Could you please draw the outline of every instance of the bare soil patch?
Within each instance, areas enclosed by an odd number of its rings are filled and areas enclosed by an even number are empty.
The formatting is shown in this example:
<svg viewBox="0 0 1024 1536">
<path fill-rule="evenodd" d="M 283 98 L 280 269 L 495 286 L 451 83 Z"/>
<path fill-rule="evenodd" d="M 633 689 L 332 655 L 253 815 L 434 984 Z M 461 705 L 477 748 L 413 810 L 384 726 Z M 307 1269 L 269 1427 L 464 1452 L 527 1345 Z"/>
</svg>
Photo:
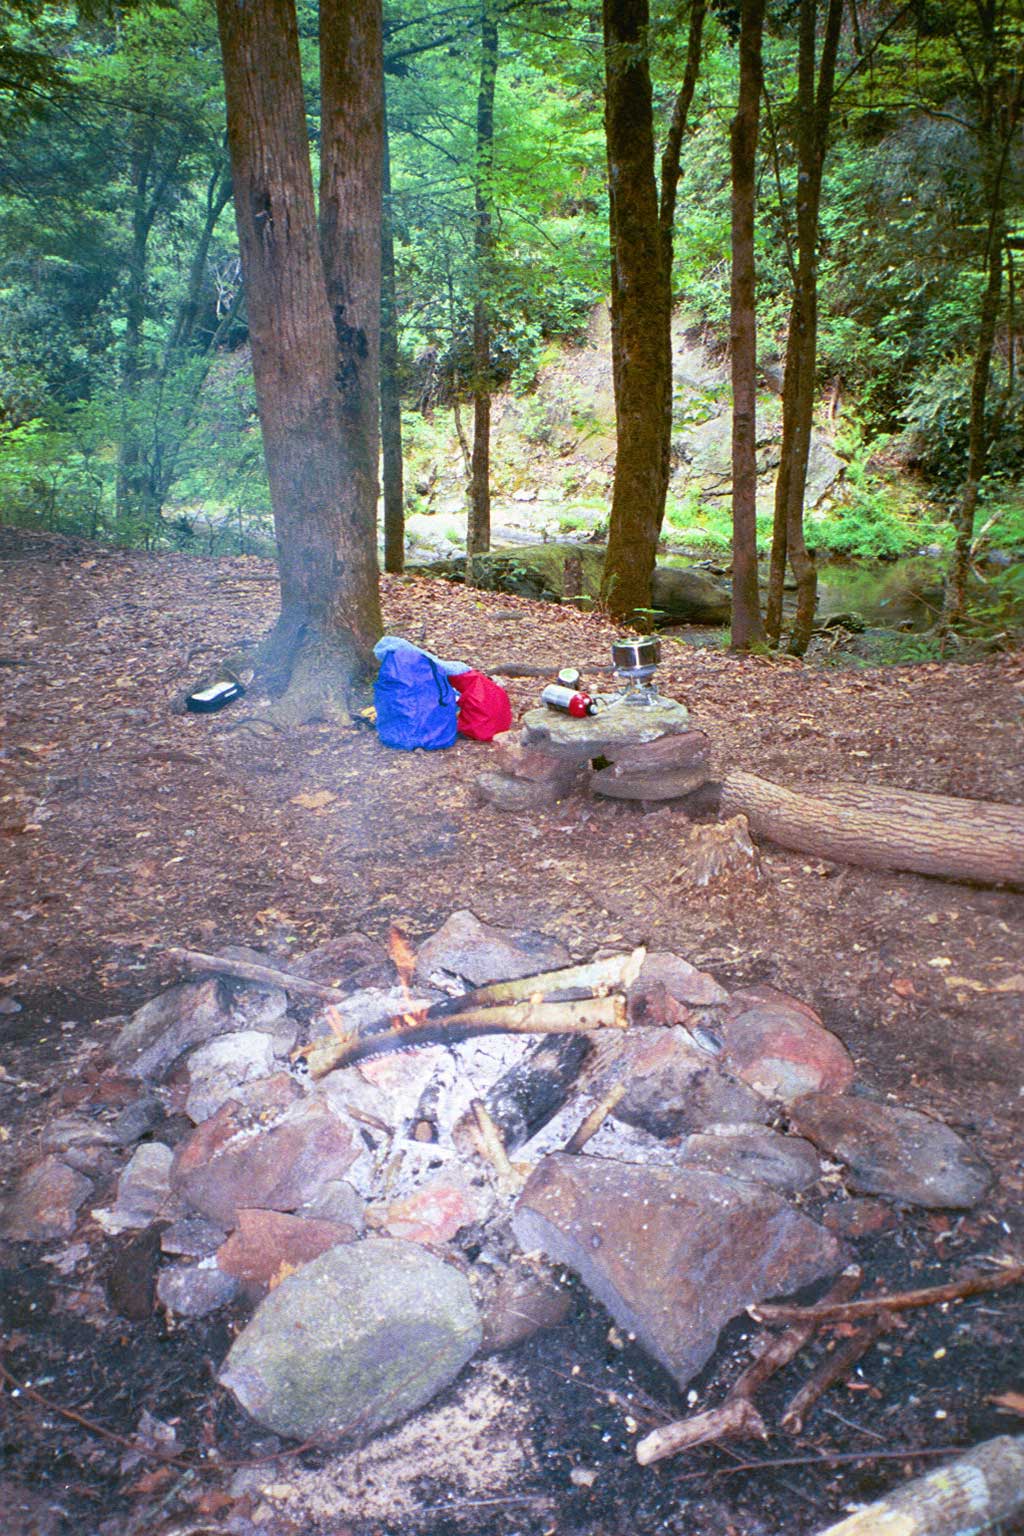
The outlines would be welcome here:
<svg viewBox="0 0 1024 1536">
<path fill-rule="evenodd" d="M 314 727 L 267 737 L 247 729 L 248 700 L 210 717 L 173 715 L 170 702 L 228 651 L 266 631 L 276 611 L 272 565 L 262 561 L 153 556 L 1 529 L 0 982 L 2 1055 L 0 1165 L 8 1171 L 29 1157 L 39 1125 L 86 1094 L 90 1047 L 113 1034 L 111 1021 L 174 979 L 165 948 L 252 944 L 280 961 L 356 928 L 379 940 L 397 920 L 415 943 L 463 906 L 490 923 L 549 932 L 583 960 L 604 944 L 672 949 L 731 986 L 765 980 L 811 1003 L 855 1056 L 861 1079 L 905 1105 L 939 1116 L 976 1144 L 998 1177 L 984 1208 L 966 1217 L 916 1213 L 857 1249 L 868 1273 L 892 1287 L 944 1281 L 982 1255 L 1022 1251 L 1024 894 L 820 863 L 765 846 L 761 880 L 734 874 L 702 891 L 687 878 L 687 822 L 680 812 L 572 796 L 548 811 L 504 816 L 477 803 L 475 776 L 488 768 L 488 746 L 462 741 L 448 752 L 404 754 L 382 748 L 372 731 Z M 830 1462 L 822 1457 L 964 1444 L 1021 1426 L 991 1401 L 1015 1388 L 1024 1305 L 1015 1291 L 919 1315 L 811 1420 L 801 1441 L 702 1451 L 646 1471 L 632 1463 L 631 1436 L 684 1409 L 670 1383 L 632 1349 L 609 1341 L 609 1321 L 581 1295 L 575 1328 L 540 1336 L 473 1385 L 460 1384 L 416 1425 L 359 1457 L 303 1454 L 252 1472 L 246 1493 L 227 1464 L 272 1451 L 211 1383 L 233 1323 L 127 1325 L 106 1309 L 103 1286 L 110 1255 L 95 1233 L 89 1259 L 69 1276 L 37 1250 L 7 1245 L 0 1253 L 7 1368 L 49 1399 L 131 1439 L 143 1406 L 175 1426 L 190 1468 L 123 1463 L 123 1449 L 25 1397 L 3 1401 L 14 1532 L 120 1535 L 220 1529 L 440 1536 L 444 1532 L 737 1532 L 742 1536 L 810 1532 L 925 1462 Z M 717 773 L 739 767 L 806 790 L 839 778 L 1019 804 L 1024 784 L 1024 657 L 854 672 L 666 645 L 658 682 L 711 738 Z M 599 616 L 417 580 L 383 579 L 388 629 L 476 667 L 605 665 L 615 630 Z M 735 1325 L 698 1388 L 702 1405 L 735 1374 L 751 1326 Z M 349 1496 L 358 1465 L 383 1481 L 394 1440 L 395 1513 Z M 411 1479 L 409 1445 L 435 1413 L 436 1441 Z M 533 675 L 507 681 L 517 714 L 535 703 L 542 681 Z M 476 1447 L 457 1480 L 437 1448 L 446 1439 Z M 815 1463 L 756 1472 L 747 1463 L 793 1457 Z M 476 1474 L 492 1446 L 492 1491 Z M 349 1490 L 333 1503 L 322 1477 Z"/>
</svg>

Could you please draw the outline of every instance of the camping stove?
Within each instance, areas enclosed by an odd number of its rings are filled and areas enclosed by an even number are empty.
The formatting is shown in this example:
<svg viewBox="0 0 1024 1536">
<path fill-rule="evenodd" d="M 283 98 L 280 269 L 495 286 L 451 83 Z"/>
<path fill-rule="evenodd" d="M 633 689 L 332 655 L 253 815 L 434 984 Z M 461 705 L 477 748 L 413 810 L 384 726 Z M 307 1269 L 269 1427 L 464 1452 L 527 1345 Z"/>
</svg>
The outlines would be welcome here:
<svg viewBox="0 0 1024 1536">
<path fill-rule="evenodd" d="M 629 640 L 618 640 L 612 644 L 612 658 L 616 676 L 625 685 L 618 701 L 627 705 L 645 707 L 659 703 L 659 696 L 653 678 L 660 656 L 660 642 L 656 637 L 648 636 Z"/>
</svg>

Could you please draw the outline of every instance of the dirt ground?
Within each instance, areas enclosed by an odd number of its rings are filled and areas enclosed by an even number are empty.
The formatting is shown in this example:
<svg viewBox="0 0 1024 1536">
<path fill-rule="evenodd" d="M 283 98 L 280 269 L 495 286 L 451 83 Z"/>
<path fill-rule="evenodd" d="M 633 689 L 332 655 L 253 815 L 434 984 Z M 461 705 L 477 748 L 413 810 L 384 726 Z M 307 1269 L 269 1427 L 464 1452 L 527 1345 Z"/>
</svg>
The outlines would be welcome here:
<svg viewBox="0 0 1024 1536">
<path fill-rule="evenodd" d="M 164 950 L 250 944 L 281 960 L 354 929 L 381 940 L 397 921 L 415 943 L 461 907 L 494 924 L 555 934 L 581 959 L 607 944 L 672 949 L 731 985 L 765 980 L 811 1003 L 854 1055 L 864 1083 L 954 1125 L 986 1156 L 998 1178 L 982 1209 L 966 1217 L 904 1213 L 895 1231 L 866 1240 L 857 1253 L 873 1280 L 914 1285 L 952 1278 L 972 1259 L 1023 1252 L 1024 893 L 821 863 L 765 845 L 760 878 L 744 873 L 700 891 L 687 879 L 688 820 L 679 812 L 572 796 L 549 811 L 507 816 L 479 804 L 474 785 L 491 749 L 465 741 L 444 753 L 392 753 L 368 730 L 313 726 L 269 738 L 247 727 L 248 699 L 214 716 L 174 715 L 170 703 L 241 642 L 258 638 L 275 616 L 274 568 L 263 561 L 133 553 L 0 529 L 0 875 L 0 996 L 22 1006 L 0 1014 L 0 1159 L 8 1170 L 27 1159 L 40 1121 L 74 1101 L 74 1083 L 109 1022 L 177 977 Z M 130 1436 L 143 1405 L 178 1424 L 181 1445 L 210 1459 L 202 1469 L 123 1467 L 121 1448 L 7 1387 L 1 1424 L 17 1536 L 223 1530 L 370 1534 L 678 1531 L 680 1535 L 799 1536 L 928 1464 L 892 1454 L 1021 1431 L 1021 1419 L 998 1400 L 1020 1389 L 1021 1296 L 1014 1292 L 916 1316 L 889 1354 L 875 1354 L 800 1441 L 703 1451 L 643 1472 L 630 1459 L 621 1403 L 644 1428 L 681 1410 L 677 1392 L 635 1352 L 608 1345 L 608 1319 L 580 1296 L 575 1327 L 539 1337 L 445 1406 L 492 1453 L 475 1483 L 428 1465 L 405 1505 L 374 1514 L 370 1496 L 334 1500 L 299 1483 L 326 1474 L 324 1457 L 303 1456 L 229 1498 L 225 1462 L 261 1455 L 259 1438 L 211 1382 L 232 1323 L 124 1325 L 31 1247 L 0 1247 L 0 1302 L 10 1372 L 59 1404 Z M 666 642 L 659 687 L 685 703 L 713 743 L 716 773 L 739 767 L 806 789 L 840 778 L 1019 804 L 1024 798 L 1024 657 L 866 671 L 730 655 Z M 600 616 L 393 576 L 382 584 L 388 630 L 484 670 L 510 664 L 604 666 L 614 629 Z M 698 1388 L 702 1398 L 734 1375 L 750 1326 L 735 1325 Z M 532 676 L 507 680 L 517 714 L 535 702 L 543 682 Z M 497 1443 L 521 1445 L 516 1471 L 494 1472 Z M 369 1474 L 359 1458 L 346 1471 L 350 1490 Z M 569 1476 L 578 1466 L 597 1470 L 593 1484 Z"/>
</svg>

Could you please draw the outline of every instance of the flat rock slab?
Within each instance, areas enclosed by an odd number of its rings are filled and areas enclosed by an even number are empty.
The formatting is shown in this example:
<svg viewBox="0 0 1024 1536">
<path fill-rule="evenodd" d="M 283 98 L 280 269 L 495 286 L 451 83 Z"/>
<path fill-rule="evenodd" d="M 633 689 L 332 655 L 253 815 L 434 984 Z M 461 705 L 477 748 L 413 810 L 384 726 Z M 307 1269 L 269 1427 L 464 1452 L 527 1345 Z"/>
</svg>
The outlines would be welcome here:
<svg viewBox="0 0 1024 1536">
<path fill-rule="evenodd" d="M 540 1250 L 552 1261 L 569 1265 L 622 1326 L 684 1387 L 710 1358 L 723 1325 L 756 1301 L 792 1292 L 838 1269 L 844 1260 L 838 1240 L 764 1186 L 701 1170 L 652 1168 L 595 1158 L 553 1154 L 542 1161 L 524 1189 L 513 1220 L 514 1233 L 525 1251 Z"/>
<path fill-rule="evenodd" d="M 856 1193 L 880 1195 L 927 1208 L 970 1209 L 979 1203 L 991 1183 L 991 1171 L 957 1134 L 943 1124 L 916 1111 L 874 1102 L 861 1097 L 820 1094 L 803 1099 L 794 1107 L 791 1120 L 798 1131 L 847 1167 L 847 1185 Z"/>
<path fill-rule="evenodd" d="M 663 699 L 658 704 L 640 708 L 617 702 L 604 707 L 595 715 L 578 719 L 544 706 L 530 710 L 521 719 L 523 746 L 542 746 L 554 755 L 579 762 L 602 756 L 614 758 L 616 750 L 651 743 L 666 735 L 674 735 L 690 731 L 690 718 L 687 708 L 673 699 Z"/>
<path fill-rule="evenodd" d="M 689 1135 L 680 1148 L 682 1160 L 737 1179 L 764 1183 L 787 1192 L 795 1193 L 810 1187 L 820 1176 L 822 1171 L 818 1155 L 811 1143 L 802 1137 L 784 1135 L 763 1126 L 726 1125 L 711 1126 L 706 1132 Z"/>
<path fill-rule="evenodd" d="M 251 1321 L 234 1342 L 219 1377 L 249 1415 L 276 1434 L 324 1443 L 351 1432 L 364 1439 L 415 1411 L 448 1385 L 480 1347 L 482 1334 L 479 1314 L 465 1276 L 416 1244 L 379 1238 L 331 1249 L 282 1282 L 258 1307 Z"/>
<path fill-rule="evenodd" d="M 173 1151 L 161 1142 L 147 1142 L 139 1146 L 122 1172 L 119 1180 L 115 1202 L 112 1207 L 94 1210 L 94 1216 L 106 1232 L 114 1233 L 145 1228 L 170 1209 L 171 1195 L 169 1180 L 173 1157 Z"/>
<path fill-rule="evenodd" d="M 573 959 L 563 944 L 543 934 L 530 931 L 511 931 L 484 923 L 467 909 L 452 914 L 437 932 L 424 941 L 417 952 L 416 974 L 426 980 L 434 971 L 447 971 L 459 975 L 476 987 L 494 981 L 515 979 L 570 965 Z"/>
<path fill-rule="evenodd" d="M 617 764 L 591 772 L 587 785 L 593 793 L 612 798 L 642 801 L 657 801 L 683 798 L 708 782 L 711 773 L 706 766 L 671 769 L 655 769 L 648 772 L 625 772 Z"/>
</svg>

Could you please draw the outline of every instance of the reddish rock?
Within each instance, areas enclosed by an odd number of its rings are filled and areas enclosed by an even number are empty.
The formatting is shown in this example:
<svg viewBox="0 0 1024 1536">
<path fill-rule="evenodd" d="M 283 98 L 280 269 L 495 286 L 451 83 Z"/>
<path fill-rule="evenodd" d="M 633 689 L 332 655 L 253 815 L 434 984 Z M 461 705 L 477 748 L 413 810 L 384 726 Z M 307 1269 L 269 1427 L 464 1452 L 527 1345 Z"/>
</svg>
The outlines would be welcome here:
<svg viewBox="0 0 1024 1536">
<path fill-rule="evenodd" d="M 394 978 L 394 967 L 380 947 L 366 935 L 356 931 L 326 940 L 302 956 L 292 961 L 290 968 L 298 974 L 331 986 L 353 991 L 368 987 L 388 985 Z"/>
<path fill-rule="evenodd" d="M 49 1240 L 68 1236 L 75 1230 L 78 1210 L 94 1189 L 91 1180 L 71 1168 L 56 1156 L 47 1156 L 29 1166 L 18 1179 L 0 1217 L 0 1235 L 13 1242 Z"/>
<path fill-rule="evenodd" d="M 653 1027 L 628 1031 L 622 1052 L 608 1076 L 626 1083 L 626 1094 L 613 1111 L 615 1119 L 641 1127 L 659 1138 L 698 1131 L 718 1122 L 765 1122 L 770 1107 L 756 1092 L 719 1069 L 716 1058 L 692 1046 L 683 1029 Z"/>
<path fill-rule="evenodd" d="M 354 1228 L 345 1224 L 296 1216 L 275 1211 L 243 1208 L 238 1211 L 238 1228 L 217 1251 L 217 1264 L 221 1271 L 236 1278 L 241 1284 L 247 1299 L 256 1301 L 266 1294 L 275 1278 L 281 1278 L 337 1244 L 352 1242 L 358 1235 Z"/>
<path fill-rule="evenodd" d="M 722 1065 L 765 1097 L 789 1104 L 810 1093 L 843 1093 L 854 1081 L 854 1063 L 840 1040 L 825 1028 L 821 1019 L 808 1005 L 768 988 L 733 993 L 727 1006 L 716 1015 L 714 1030 L 723 1040 Z"/>
<path fill-rule="evenodd" d="M 842 1266 L 842 1251 L 836 1239 L 764 1186 L 698 1170 L 649 1168 L 594 1158 L 556 1154 L 542 1160 L 519 1200 L 512 1227 L 525 1251 L 540 1249 L 550 1260 L 569 1265 L 616 1319 L 684 1387 L 711 1356 L 724 1323 L 757 1301 L 792 1292 Z"/>
<path fill-rule="evenodd" d="M 959 1136 L 942 1123 L 918 1112 L 860 1097 L 819 1094 L 803 1100 L 792 1110 L 794 1127 L 847 1168 L 846 1183 L 854 1192 L 880 1195 L 928 1208 L 973 1208 L 991 1184 L 990 1170 Z"/>
<path fill-rule="evenodd" d="M 518 779 L 541 783 L 556 784 L 566 788 L 573 782 L 579 771 L 578 765 L 553 755 L 541 748 L 526 746 L 512 733 L 503 733 L 493 739 L 491 759 L 497 771 Z"/>
<path fill-rule="evenodd" d="M 492 1274 L 481 1285 L 480 1305 L 483 1331 L 482 1350 L 490 1352 L 516 1347 L 538 1332 L 563 1324 L 572 1309 L 572 1294 L 541 1269 L 532 1267 L 521 1260 Z"/>
<path fill-rule="evenodd" d="M 630 1002 L 634 993 L 659 984 L 663 985 L 669 994 L 679 1002 L 689 1006 L 711 1006 L 727 1003 L 729 993 L 709 974 L 698 969 L 681 957 L 670 952 L 654 951 L 646 956 L 637 979 L 630 991 Z"/>
<path fill-rule="evenodd" d="M 822 1214 L 823 1225 L 841 1237 L 854 1240 L 891 1231 L 897 1224 L 896 1212 L 881 1200 L 868 1198 L 855 1198 L 828 1206 Z"/>
<path fill-rule="evenodd" d="M 254 1207 L 288 1212 L 311 1200 L 327 1181 L 343 1177 L 361 1151 L 352 1130 L 320 1100 L 313 1099 L 298 1104 L 269 1126 L 233 1101 L 225 1104 L 217 1114 L 197 1128 L 177 1150 L 171 1174 L 171 1186 L 195 1211 L 228 1227 L 235 1226 L 238 1209 Z"/>
<path fill-rule="evenodd" d="M 375 1213 L 388 1233 L 393 1237 L 438 1246 L 449 1241 L 464 1227 L 471 1225 L 481 1217 L 478 1203 L 461 1182 L 442 1178 L 406 1197 L 393 1202 L 384 1209 Z"/>
</svg>

